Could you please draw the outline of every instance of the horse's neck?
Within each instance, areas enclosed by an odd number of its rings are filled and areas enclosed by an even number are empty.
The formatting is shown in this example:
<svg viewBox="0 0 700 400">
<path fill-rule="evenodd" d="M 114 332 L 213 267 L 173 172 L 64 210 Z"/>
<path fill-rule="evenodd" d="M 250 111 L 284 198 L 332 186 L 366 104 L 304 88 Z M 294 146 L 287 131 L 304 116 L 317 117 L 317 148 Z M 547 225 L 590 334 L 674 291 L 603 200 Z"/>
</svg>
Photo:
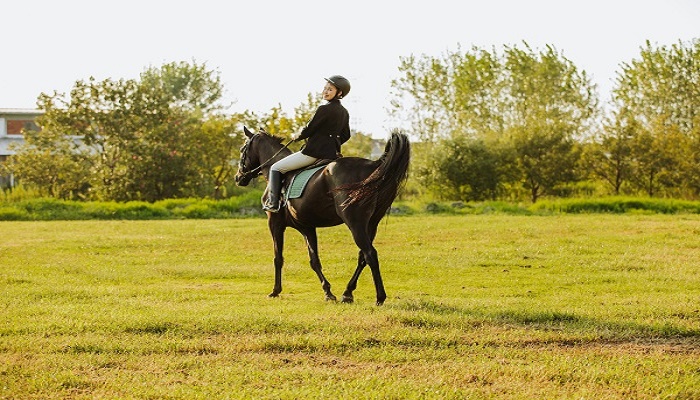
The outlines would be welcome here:
<svg viewBox="0 0 700 400">
<path fill-rule="evenodd" d="M 265 167 L 262 168 L 262 172 L 265 176 L 269 176 L 269 171 L 271 166 L 276 162 L 291 154 L 292 153 L 288 148 L 284 148 L 280 145 L 275 145 L 273 146 L 269 146 L 265 148 L 261 151 L 261 163 L 265 163 Z"/>
</svg>

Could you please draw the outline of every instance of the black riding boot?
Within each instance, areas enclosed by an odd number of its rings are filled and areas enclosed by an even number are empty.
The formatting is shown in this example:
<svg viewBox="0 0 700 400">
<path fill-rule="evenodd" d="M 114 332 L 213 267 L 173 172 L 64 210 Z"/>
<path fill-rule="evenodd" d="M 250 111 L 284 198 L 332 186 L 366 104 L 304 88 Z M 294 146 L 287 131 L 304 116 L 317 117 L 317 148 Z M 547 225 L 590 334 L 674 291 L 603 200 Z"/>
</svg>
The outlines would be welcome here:
<svg viewBox="0 0 700 400">
<path fill-rule="evenodd" d="M 281 176 L 282 176 L 281 172 L 273 170 L 270 170 L 268 180 L 268 195 L 266 200 L 263 206 L 263 211 L 278 212 L 280 207 Z"/>
</svg>

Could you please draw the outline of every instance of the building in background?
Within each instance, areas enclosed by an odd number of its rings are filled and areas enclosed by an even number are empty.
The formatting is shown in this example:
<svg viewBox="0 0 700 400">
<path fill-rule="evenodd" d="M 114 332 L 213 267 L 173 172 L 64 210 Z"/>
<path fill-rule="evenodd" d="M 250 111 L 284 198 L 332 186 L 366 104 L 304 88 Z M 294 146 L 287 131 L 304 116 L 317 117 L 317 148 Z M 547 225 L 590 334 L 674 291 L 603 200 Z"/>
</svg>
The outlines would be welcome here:
<svg viewBox="0 0 700 400">
<path fill-rule="evenodd" d="M 10 109 L 0 108 L 0 163 L 6 162 L 7 158 L 15 154 L 10 145 L 14 143 L 20 144 L 24 142 L 24 138 L 22 132 L 24 130 L 40 130 L 36 123 L 36 118 L 42 114 L 42 111 L 29 109 Z M 14 186 L 14 178 L 11 176 L 4 176 L 0 175 L 0 188 L 10 187 Z"/>
</svg>

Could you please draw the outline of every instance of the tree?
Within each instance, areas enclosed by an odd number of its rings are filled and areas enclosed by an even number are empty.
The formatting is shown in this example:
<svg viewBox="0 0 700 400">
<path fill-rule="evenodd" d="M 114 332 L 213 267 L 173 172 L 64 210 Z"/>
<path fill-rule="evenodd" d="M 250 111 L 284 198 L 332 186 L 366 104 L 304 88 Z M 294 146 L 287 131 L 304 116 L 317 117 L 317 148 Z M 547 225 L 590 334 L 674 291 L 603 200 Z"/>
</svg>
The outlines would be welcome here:
<svg viewBox="0 0 700 400">
<path fill-rule="evenodd" d="M 451 122 L 450 107 L 444 107 L 444 99 L 451 97 L 448 91 L 451 86 L 447 61 L 425 56 L 418 58 L 413 55 L 400 59 L 399 71 L 403 76 L 392 81 L 393 95 L 391 102 L 391 113 L 394 118 L 403 121 L 408 121 L 411 125 L 410 129 L 415 137 L 431 142 L 446 136 L 451 130 Z"/>
<path fill-rule="evenodd" d="M 683 182 L 682 174 L 679 169 L 680 159 L 688 158 L 688 150 L 690 146 L 689 139 L 677 130 L 674 125 L 669 126 L 662 120 L 652 124 L 651 129 L 640 129 L 634 134 L 631 148 L 633 162 L 632 166 L 635 172 L 632 176 L 631 181 L 632 185 L 652 197 L 665 191 L 670 195 L 679 194 L 677 190 L 682 190 Z"/>
<path fill-rule="evenodd" d="M 227 196 L 227 184 L 236 172 L 236 165 L 231 161 L 238 157 L 238 151 L 245 141 L 245 136 L 239 126 L 244 116 L 240 114 L 236 114 L 231 117 L 216 116 L 202 122 L 200 140 L 196 145 L 203 151 L 198 151 L 200 158 L 196 163 L 200 168 L 200 176 L 206 193 L 210 193 L 214 199 L 220 199 Z"/>
<path fill-rule="evenodd" d="M 687 192 L 692 196 L 700 196 L 700 180 L 697 175 L 700 170 L 700 155 L 692 149 L 700 149 L 700 51 L 700 40 L 696 39 L 686 43 L 680 42 L 671 46 L 653 46 L 649 41 L 641 48 L 640 57 L 622 65 L 622 70 L 618 75 L 613 93 L 614 108 L 626 111 L 617 115 L 634 121 L 636 141 L 635 145 L 633 179 L 637 187 L 642 188 L 649 195 Z"/>
<path fill-rule="evenodd" d="M 294 132 L 298 132 L 309 123 L 318 108 L 321 104 L 322 95 L 319 93 L 313 94 L 308 92 L 306 102 L 301 104 L 294 109 L 294 115 L 292 119 L 291 127 Z"/>
<path fill-rule="evenodd" d="M 223 94 L 223 88 L 218 71 L 207 69 L 206 63 L 200 65 L 193 61 L 192 63 L 182 62 L 173 62 L 165 64 L 158 68 L 151 67 L 140 74 L 140 85 L 146 89 L 152 89 L 151 93 L 165 96 L 165 102 L 184 110 L 192 112 L 197 111 L 207 115 L 222 109 L 220 102 Z"/>
<path fill-rule="evenodd" d="M 274 107 L 268 112 L 261 115 L 250 111 L 246 111 L 237 118 L 245 125 L 253 129 L 261 128 L 269 133 L 289 139 L 297 133 L 309 123 L 320 103 L 321 96 L 308 93 L 306 102 L 302 104 L 294 109 L 294 115 L 290 117 L 283 109 L 281 104 Z M 292 147 L 298 147 L 298 145 L 292 145 Z"/>
<path fill-rule="evenodd" d="M 433 171 L 441 171 L 440 176 L 445 178 L 433 183 L 440 191 L 443 198 L 471 201 L 478 201 L 496 198 L 498 187 L 502 181 L 500 176 L 499 163 L 499 155 L 482 140 L 462 136 L 452 139 L 447 139 L 441 142 L 433 159 Z"/>
<path fill-rule="evenodd" d="M 361 132 L 353 132 L 351 137 L 342 147 L 342 152 L 345 157 L 353 157 L 370 158 L 375 141 L 372 137 Z M 382 140 L 382 149 L 384 144 Z"/>
<path fill-rule="evenodd" d="M 39 121 L 43 128 L 37 135 L 46 138 L 39 146 L 25 148 L 19 152 L 17 161 L 33 159 L 56 151 L 54 143 L 66 142 L 67 138 L 79 138 L 81 152 L 85 157 L 83 170 L 88 171 L 86 181 L 90 198 L 110 200 L 140 200 L 153 201 L 166 198 L 204 195 L 210 187 L 207 183 L 218 180 L 213 176 L 222 173 L 203 161 L 211 150 L 202 144 L 211 143 L 212 130 L 202 128 L 206 112 L 211 117 L 217 108 L 216 104 L 221 92 L 217 75 L 201 66 L 182 63 L 166 64 L 161 70 L 149 69 L 142 76 L 142 80 L 98 80 L 77 81 L 69 96 L 57 93 L 40 95 L 38 105 L 45 112 Z M 26 170 L 27 166 L 18 164 L 17 168 Z M 48 138 L 63 138 L 52 141 Z"/>
<path fill-rule="evenodd" d="M 516 154 L 516 164 L 514 169 L 499 176 L 512 178 L 516 168 L 522 174 L 518 179 L 529 192 L 533 202 L 568 180 L 576 178 L 575 166 L 579 155 L 575 140 L 587 135 L 594 123 L 597 107 L 595 88 L 586 75 L 551 45 L 536 53 L 524 42 L 524 48 L 506 47 L 501 54 L 472 47 L 468 53 L 449 53 L 441 58 L 411 56 L 403 59 L 400 68 L 403 75 L 391 83 L 395 93 L 392 102 L 394 115 L 403 114 L 411 123 L 414 135 L 431 142 L 464 136 L 483 139 L 490 145 L 513 149 L 501 154 Z"/>
<path fill-rule="evenodd" d="M 637 129 L 635 121 L 624 117 L 626 110 L 618 110 L 614 117 L 603 125 L 602 130 L 585 144 L 582 160 L 584 167 L 592 177 L 602 180 L 609 185 L 613 194 L 620 195 L 624 182 L 629 182 L 633 174 L 632 170 L 633 160 L 632 149 Z"/>
<path fill-rule="evenodd" d="M 24 144 L 17 146 L 13 144 L 13 148 L 16 152 L 3 167 L 11 171 L 21 181 L 26 185 L 33 186 L 44 192 L 48 196 L 69 200 L 82 199 L 87 195 L 89 176 L 90 154 L 69 136 L 58 134 L 50 130 L 46 133 L 32 130 L 23 130 Z"/>
<path fill-rule="evenodd" d="M 572 139 L 567 137 L 565 132 L 552 128 L 548 129 L 544 127 L 539 130 L 530 131 L 527 126 L 521 129 L 515 128 L 513 132 L 513 148 L 516 155 L 516 162 L 521 172 L 521 179 L 523 183 L 523 187 L 530 192 L 530 200 L 534 203 L 541 197 L 552 192 L 559 186 L 576 180 L 576 167 L 579 157 L 578 148 Z"/>
<path fill-rule="evenodd" d="M 506 115 L 506 124 L 511 127 L 514 145 L 519 165 L 523 173 L 524 185 L 530 192 L 531 201 L 536 202 L 538 198 L 550 192 L 559 185 L 573 181 L 576 177 L 576 166 L 579 154 L 574 144 L 575 138 L 586 136 L 597 107 L 597 99 L 594 94 L 594 88 L 584 72 L 579 72 L 572 62 L 566 59 L 551 46 L 536 54 L 527 45 L 525 50 L 507 47 L 505 67 L 508 72 L 508 86 L 512 103 L 508 108 Z"/>
</svg>

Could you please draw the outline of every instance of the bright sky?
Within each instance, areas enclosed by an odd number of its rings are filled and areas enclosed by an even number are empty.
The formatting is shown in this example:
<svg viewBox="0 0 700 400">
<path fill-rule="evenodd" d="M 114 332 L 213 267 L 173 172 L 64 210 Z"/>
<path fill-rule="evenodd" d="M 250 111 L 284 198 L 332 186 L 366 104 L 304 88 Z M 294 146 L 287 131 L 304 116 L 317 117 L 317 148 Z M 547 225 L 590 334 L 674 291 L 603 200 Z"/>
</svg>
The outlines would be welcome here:
<svg viewBox="0 0 700 400">
<path fill-rule="evenodd" d="M 353 0 L 349 1 L 285 0 L 192 1 L 170 0 L 79 1 L 75 0 L 6 0 L 0 8 L 0 108 L 34 108 L 39 93 L 69 92 L 76 80 L 136 78 L 149 66 L 157 67 L 173 61 L 195 61 L 219 72 L 226 92 L 224 101 L 231 104 L 230 112 L 249 110 L 264 114 L 279 103 L 289 114 L 306 99 L 307 93 L 320 93 L 325 75 L 342 74 L 351 80 L 352 92 L 343 102 L 351 113 L 351 128 L 382 138 L 398 123 L 387 116 L 391 80 L 399 76 L 400 57 L 423 54 L 438 57 L 461 46 L 464 50 L 474 46 L 502 50 L 503 45 L 518 45 L 525 41 L 536 51 L 550 43 L 587 73 L 599 87 L 602 101 L 606 101 L 621 63 L 637 58 L 646 39 L 657 45 L 668 45 L 700 37 L 700 2 L 693 0 L 574 0 L 494 0 L 488 1 L 448 0 Z"/>
</svg>

